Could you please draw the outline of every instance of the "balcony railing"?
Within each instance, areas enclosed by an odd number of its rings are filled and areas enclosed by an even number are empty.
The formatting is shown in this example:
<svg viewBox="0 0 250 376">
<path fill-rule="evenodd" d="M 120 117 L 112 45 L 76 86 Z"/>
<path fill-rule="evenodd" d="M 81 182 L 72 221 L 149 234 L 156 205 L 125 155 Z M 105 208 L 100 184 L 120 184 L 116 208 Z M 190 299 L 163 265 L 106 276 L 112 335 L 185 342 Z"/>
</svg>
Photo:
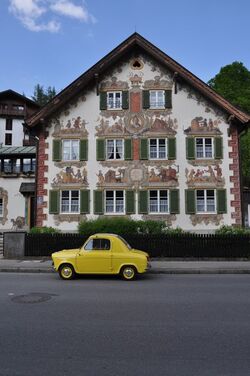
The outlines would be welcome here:
<svg viewBox="0 0 250 376">
<path fill-rule="evenodd" d="M 0 106 L 0 115 L 15 116 L 24 116 L 26 114 L 26 110 L 25 108 L 21 109 L 5 108 L 1 108 Z"/>
</svg>

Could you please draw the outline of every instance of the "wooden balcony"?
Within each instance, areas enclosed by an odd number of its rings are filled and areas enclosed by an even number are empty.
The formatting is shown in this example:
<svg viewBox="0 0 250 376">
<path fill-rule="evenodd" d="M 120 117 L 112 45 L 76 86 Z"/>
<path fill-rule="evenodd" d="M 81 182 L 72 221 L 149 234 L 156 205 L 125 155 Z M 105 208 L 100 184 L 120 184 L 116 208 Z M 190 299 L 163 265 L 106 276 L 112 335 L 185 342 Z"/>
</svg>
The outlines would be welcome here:
<svg viewBox="0 0 250 376">
<path fill-rule="evenodd" d="M 0 116 L 13 116 L 24 117 L 26 113 L 26 109 L 25 108 L 21 109 L 5 108 L 1 108 L 0 106 Z"/>
</svg>

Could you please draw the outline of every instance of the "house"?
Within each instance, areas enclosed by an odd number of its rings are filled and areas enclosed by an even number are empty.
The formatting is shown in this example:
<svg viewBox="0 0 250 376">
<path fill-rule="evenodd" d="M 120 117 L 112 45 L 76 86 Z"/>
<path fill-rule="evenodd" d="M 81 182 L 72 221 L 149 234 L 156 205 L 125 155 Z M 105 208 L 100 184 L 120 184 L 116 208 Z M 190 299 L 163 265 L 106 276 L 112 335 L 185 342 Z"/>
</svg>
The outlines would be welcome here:
<svg viewBox="0 0 250 376">
<path fill-rule="evenodd" d="M 29 135 L 29 132 L 23 125 L 25 118 L 30 116 L 40 108 L 36 103 L 22 95 L 12 90 L 0 91 L 0 231 L 4 231 L 12 229 L 23 229 L 34 226 L 34 216 L 35 178 L 36 156 L 36 148 L 34 138 Z"/>
<path fill-rule="evenodd" d="M 52 226 L 64 231 L 76 231 L 79 221 L 102 216 L 127 216 L 134 219 L 164 220 L 167 225 L 193 231 L 210 232 L 223 225 L 240 225 L 242 221 L 241 192 L 239 161 L 239 134 L 249 125 L 250 117 L 236 108 L 215 92 L 197 77 L 137 33 L 134 33 L 117 47 L 57 95 L 53 100 L 27 120 L 27 125 L 37 131 L 39 139 L 37 184 L 37 210 L 36 222 L 38 226 Z"/>
</svg>

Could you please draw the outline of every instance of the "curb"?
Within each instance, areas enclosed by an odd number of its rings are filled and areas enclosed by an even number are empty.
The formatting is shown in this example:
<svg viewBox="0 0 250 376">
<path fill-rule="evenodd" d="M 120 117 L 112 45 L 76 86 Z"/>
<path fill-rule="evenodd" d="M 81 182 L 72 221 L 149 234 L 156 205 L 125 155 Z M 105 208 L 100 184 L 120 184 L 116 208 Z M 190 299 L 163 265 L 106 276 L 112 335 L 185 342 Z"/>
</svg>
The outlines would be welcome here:
<svg viewBox="0 0 250 376">
<path fill-rule="evenodd" d="M 170 274 L 168 275 L 175 274 L 250 274 L 250 269 L 196 269 L 155 269 L 145 273 L 148 274 Z M 0 273 L 56 273 L 54 270 L 42 268 L 41 269 L 37 268 L 25 268 L 13 267 L 11 268 L 0 268 Z"/>
</svg>

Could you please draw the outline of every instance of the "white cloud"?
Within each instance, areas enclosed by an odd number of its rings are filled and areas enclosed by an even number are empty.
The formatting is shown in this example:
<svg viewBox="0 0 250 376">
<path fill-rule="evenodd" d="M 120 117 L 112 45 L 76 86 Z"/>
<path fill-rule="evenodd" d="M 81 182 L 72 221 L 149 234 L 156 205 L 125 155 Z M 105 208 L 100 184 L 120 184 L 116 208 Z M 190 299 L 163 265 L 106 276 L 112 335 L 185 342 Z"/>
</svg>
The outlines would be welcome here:
<svg viewBox="0 0 250 376">
<path fill-rule="evenodd" d="M 77 19 L 86 23 L 90 22 L 95 23 L 96 21 L 95 17 L 90 14 L 84 4 L 80 5 L 75 5 L 72 1 L 68 0 L 9 0 L 9 10 L 28 30 L 36 32 L 47 31 L 52 33 L 56 33 L 60 30 L 61 26 L 60 22 L 53 19 L 53 13 L 60 15 Z M 45 22 L 43 21 L 44 15 L 51 18 L 51 20 Z"/>
<path fill-rule="evenodd" d="M 46 2 L 39 0 L 10 0 L 9 11 L 17 17 L 27 29 L 34 32 L 47 31 L 54 33 L 59 31 L 60 27 L 60 23 L 53 20 L 49 21 L 46 23 L 40 22 L 40 17 L 45 14 L 47 10 L 43 4 Z"/>
<path fill-rule="evenodd" d="M 88 22 L 94 22 L 95 18 L 90 14 L 84 4 L 82 6 L 78 5 L 76 5 L 72 2 L 67 0 L 56 0 L 50 7 L 51 10 L 57 13 L 62 15 L 67 16 L 81 20 L 87 23 Z"/>
</svg>

